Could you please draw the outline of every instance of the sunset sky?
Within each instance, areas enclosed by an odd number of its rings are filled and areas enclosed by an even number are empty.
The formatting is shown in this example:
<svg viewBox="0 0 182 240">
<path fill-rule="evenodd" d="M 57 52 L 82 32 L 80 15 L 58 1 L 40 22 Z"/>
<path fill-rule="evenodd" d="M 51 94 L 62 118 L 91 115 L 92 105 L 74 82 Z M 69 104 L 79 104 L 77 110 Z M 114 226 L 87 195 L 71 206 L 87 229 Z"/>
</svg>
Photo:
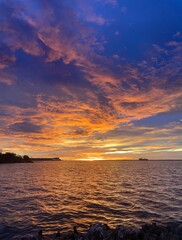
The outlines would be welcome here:
<svg viewBox="0 0 182 240">
<path fill-rule="evenodd" d="M 124 159 L 137 159 L 142 156 L 151 159 L 182 159 L 182 0 L 50 0 L 0 0 L 0 151 L 10 151 L 21 155 L 26 154 L 33 157 L 60 157 L 65 160 Z"/>
</svg>

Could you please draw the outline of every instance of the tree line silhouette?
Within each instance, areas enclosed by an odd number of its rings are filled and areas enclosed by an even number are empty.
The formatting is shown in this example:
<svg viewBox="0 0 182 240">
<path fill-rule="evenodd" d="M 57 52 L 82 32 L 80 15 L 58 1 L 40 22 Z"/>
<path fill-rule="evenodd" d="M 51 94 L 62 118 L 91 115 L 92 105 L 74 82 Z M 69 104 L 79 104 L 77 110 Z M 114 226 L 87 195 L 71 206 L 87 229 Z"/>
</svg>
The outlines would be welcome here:
<svg viewBox="0 0 182 240">
<path fill-rule="evenodd" d="M 32 162 L 31 158 L 27 155 L 22 156 L 18 155 L 17 155 L 14 153 L 9 152 L 3 153 L 0 152 L 0 164 L 3 163 L 28 163 L 26 162 L 30 163 Z"/>
</svg>

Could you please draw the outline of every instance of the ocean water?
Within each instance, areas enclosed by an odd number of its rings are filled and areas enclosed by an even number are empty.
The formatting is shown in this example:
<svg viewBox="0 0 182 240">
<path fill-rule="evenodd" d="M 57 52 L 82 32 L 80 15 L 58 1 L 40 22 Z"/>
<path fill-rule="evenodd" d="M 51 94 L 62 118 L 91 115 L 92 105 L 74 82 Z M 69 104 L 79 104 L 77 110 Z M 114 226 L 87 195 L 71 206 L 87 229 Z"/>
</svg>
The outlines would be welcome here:
<svg viewBox="0 0 182 240">
<path fill-rule="evenodd" d="M 90 224 L 98 222 L 106 223 L 113 227 L 120 225 L 138 227 L 145 223 L 157 222 L 176 221 L 182 220 L 182 161 L 148 161 L 144 162 L 136 161 L 94 161 L 90 162 L 84 161 L 64 161 L 60 162 L 39 162 L 31 164 L 4 164 L 0 165 L 0 240 L 18 239 L 27 234 L 35 234 L 40 228 L 48 235 L 50 235 L 58 230 L 62 232 L 66 232 L 76 226 L 82 231 L 86 230 Z"/>
</svg>

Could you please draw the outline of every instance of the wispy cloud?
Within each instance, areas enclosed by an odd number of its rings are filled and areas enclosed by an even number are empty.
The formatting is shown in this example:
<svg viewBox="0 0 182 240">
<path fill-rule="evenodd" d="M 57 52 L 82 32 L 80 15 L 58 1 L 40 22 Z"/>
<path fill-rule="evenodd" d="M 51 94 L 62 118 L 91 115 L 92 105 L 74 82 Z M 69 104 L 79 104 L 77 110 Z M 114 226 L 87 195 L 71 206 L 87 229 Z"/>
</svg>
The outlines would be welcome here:
<svg viewBox="0 0 182 240">
<path fill-rule="evenodd" d="M 181 111 L 182 87 L 181 81 L 182 43 L 180 30 L 173 34 L 170 39 L 162 43 L 151 44 L 144 57 L 136 60 L 127 58 L 121 50 L 122 46 L 114 46 L 107 38 L 115 33 L 118 39 L 122 38 L 122 31 L 118 24 L 112 32 L 112 17 L 99 12 L 100 8 L 115 10 L 118 5 L 118 16 L 122 15 L 121 11 L 127 14 L 127 7 L 120 7 L 118 2 L 113 0 L 103 1 L 95 0 L 93 5 L 88 1 L 39 1 L 1 1 L 1 27 L 0 90 L 0 122 L 1 142 L 4 149 L 12 148 L 13 150 L 20 151 L 25 148 L 36 155 L 43 151 L 47 155 L 62 153 L 67 158 L 84 159 L 109 158 L 111 154 L 114 159 L 125 158 L 136 158 L 139 154 L 169 151 L 178 152 L 180 124 L 158 127 L 137 126 L 136 121 L 163 113 Z"/>
</svg>

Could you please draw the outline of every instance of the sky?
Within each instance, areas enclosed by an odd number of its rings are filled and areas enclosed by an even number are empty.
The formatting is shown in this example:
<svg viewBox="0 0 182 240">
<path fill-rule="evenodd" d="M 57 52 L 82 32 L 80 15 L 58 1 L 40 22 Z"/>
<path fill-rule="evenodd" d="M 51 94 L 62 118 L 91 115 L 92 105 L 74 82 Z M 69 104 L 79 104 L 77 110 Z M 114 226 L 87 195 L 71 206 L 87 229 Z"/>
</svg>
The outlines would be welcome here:
<svg viewBox="0 0 182 240">
<path fill-rule="evenodd" d="M 151 159 L 182 159 L 182 13 L 182 0 L 176 0 L 58 0 L 0 0 L 0 152 L 10 151 L 22 155 L 26 154 L 32 157 L 59 157 L 65 160 L 113 160 L 136 159 L 143 157 Z"/>
</svg>

